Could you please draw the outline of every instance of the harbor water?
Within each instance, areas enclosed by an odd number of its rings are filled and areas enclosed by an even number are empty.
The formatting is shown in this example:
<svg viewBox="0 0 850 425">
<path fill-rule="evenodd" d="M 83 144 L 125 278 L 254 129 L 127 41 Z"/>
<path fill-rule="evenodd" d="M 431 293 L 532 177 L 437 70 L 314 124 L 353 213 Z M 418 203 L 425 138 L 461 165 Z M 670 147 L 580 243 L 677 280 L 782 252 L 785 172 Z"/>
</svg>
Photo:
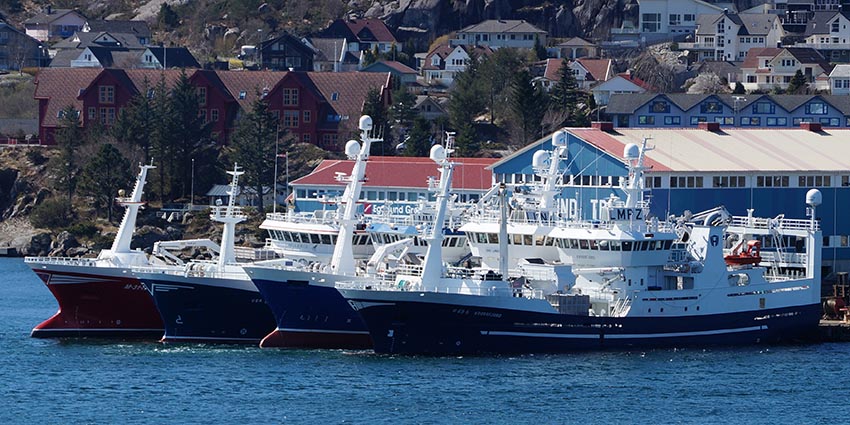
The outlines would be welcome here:
<svg viewBox="0 0 850 425">
<path fill-rule="evenodd" d="M 195 345 L 164 345 L 157 342 L 35 339 L 29 337 L 31 328 L 54 313 L 57 305 L 47 289 L 20 259 L 4 258 L 0 260 L 0 391 L 4 408 L 0 409 L 0 423 L 292 423 L 296 424 L 455 423 L 574 423 L 590 424 L 679 423 L 773 424 L 778 423 L 844 423 L 850 395 L 844 380 L 850 373 L 850 344 L 836 343 L 760 347 L 588 352 L 575 354 L 477 357 L 401 357 L 376 355 L 368 351 L 259 349 L 254 347 Z"/>
</svg>

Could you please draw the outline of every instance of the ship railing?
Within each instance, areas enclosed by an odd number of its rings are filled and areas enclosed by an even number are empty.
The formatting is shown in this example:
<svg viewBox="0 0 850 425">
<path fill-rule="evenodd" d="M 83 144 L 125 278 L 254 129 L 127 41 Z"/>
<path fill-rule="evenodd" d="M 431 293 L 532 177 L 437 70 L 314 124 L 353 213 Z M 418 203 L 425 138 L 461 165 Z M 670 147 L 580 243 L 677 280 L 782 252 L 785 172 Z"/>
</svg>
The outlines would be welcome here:
<svg viewBox="0 0 850 425">
<path fill-rule="evenodd" d="M 730 225 L 732 227 L 739 227 L 760 229 L 791 230 L 807 230 L 811 228 L 811 220 L 805 219 L 790 219 L 782 217 L 770 218 L 755 217 L 737 216 L 733 216 Z M 818 231 L 820 228 L 820 223 L 816 221 L 815 226 Z"/>
<path fill-rule="evenodd" d="M 336 215 L 336 211 L 327 210 L 317 214 L 317 212 L 283 213 L 266 213 L 266 219 L 272 221 L 297 223 L 302 224 L 334 224 L 337 222 Z"/>
<path fill-rule="evenodd" d="M 211 206 L 210 209 L 210 217 L 214 219 L 219 218 L 225 218 L 230 217 L 240 219 L 247 219 L 247 215 L 243 211 L 241 207 L 215 206 Z M 229 216 L 228 214 L 229 209 L 231 214 Z"/>
<path fill-rule="evenodd" d="M 373 290 L 377 291 L 420 292 L 429 292 L 445 294 L 455 294 L 485 296 L 518 297 L 533 299 L 545 299 L 543 290 L 531 288 L 512 288 L 497 284 L 489 285 L 484 284 L 478 285 L 459 286 L 455 285 L 447 286 L 440 286 L 423 291 L 418 283 L 407 281 L 403 279 L 391 280 L 374 279 L 366 281 L 338 281 L 335 286 L 341 289 Z"/>
<path fill-rule="evenodd" d="M 218 262 L 201 260 L 196 260 L 192 263 L 188 263 L 185 267 L 177 267 L 166 265 L 153 265 L 137 267 L 133 267 L 133 272 L 170 275 L 171 276 L 196 277 L 213 278 L 241 279 L 246 276 L 245 272 L 240 269 L 222 270 L 218 268 Z M 232 264 L 238 266 L 237 262 Z"/>
<path fill-rule="evenodd" d="M 68 265 L 88 267 L 93 267 L 97 266 L 97 259 L 91 258 L 67 257 L 25 257 L 24 262 L 27 263 L 39 263 L 55 265 Z"/>
<path fill-rule="evenodd" d="M 617 317 L 622 317 L 626 316 L 629 312 L 631 307 L 632 302 L 631 298 L 620 298 L 615 301 L 613 310 L 610 316 Z"/>
</svg>

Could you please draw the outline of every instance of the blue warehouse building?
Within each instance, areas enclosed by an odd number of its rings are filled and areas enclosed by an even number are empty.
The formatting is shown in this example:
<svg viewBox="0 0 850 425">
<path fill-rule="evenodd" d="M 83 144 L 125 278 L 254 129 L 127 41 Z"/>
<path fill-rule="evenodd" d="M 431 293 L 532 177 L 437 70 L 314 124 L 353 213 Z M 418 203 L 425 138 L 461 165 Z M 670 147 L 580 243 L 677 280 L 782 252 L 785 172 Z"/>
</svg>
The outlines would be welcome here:
<svg viewBox="0 0 850 425">
<path fill-rule="evenodd" d="M 798 128 L 802 122 L 818 123 L 825 128 L 850 128 L 850 96 L 842 95 L 768 95 L 752 94 L 742 95 L 720 94 L 699 94 L 642 93 L 638 94 L 613 94 L 605 112 L 611 117 L 615 127 L 622 128 L 664 128 L 697 127 L 702 123 L 716 123 L 723 127 L 760 128 Z"/>
<path fill-rule="evenodd" d="M 731 214 L 744 216 L 752 208 L 756 217 L 774 217 L 782 213 L 789 218 L 806 218 L 805 193 L 813 187 L 823 193 L 823 204 L 816 210 L 823 230 L 824 264 L 828 272 L 850 271 L 850 221 L 845 218 L 850 204 L 850 129 L 823 129 L 816 125 L 805 125 L 806 128 L 763 129 L 674 128 L 612 128 L 609 123 L 595 123 L 595 128 L 567 129 L 569 157 L 563 165 L 562 199 L 574 199 L 584 218 L 593 218 L 593 199 L 603 198 L 616 191 L 619 178 L 627 173 L 622 151 L 627 143 L 640 144 L 645 137 L 649 139 L 646 165 L 650 166 L 645 182 L 652 200 L 651 213 L 661 218 L 688 210 L 695 213 L 723 205 Z M 538 141 L 492 165 L 494 180 L 510 183 L 530 182 L 535 178 L 531 168 L 531 157 L 538 149 L 551 149 L 551 135 Z"/>
</svg>

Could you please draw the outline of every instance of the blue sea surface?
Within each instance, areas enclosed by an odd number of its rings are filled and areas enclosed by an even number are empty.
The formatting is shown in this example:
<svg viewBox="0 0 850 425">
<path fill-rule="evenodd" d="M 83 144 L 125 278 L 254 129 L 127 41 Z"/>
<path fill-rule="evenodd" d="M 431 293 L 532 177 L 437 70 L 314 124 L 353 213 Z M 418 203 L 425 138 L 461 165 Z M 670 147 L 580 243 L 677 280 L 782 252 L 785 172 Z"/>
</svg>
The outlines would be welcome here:
<svg viewBox="0 0 850 425">
<path fill-rule="evenodd" d="M 810 424 L 843 423 L 850 398 L 845 379 L 850 373 L 850 343 L 760 347 L 596 352 L 555 355 L 472 357 L 404 357 L 376 355 L 367 351 L 261 349 L 253 347 L 197 345 L 164 345 L 159 343 L 81 339 L 32 339 L 29 330 L 56 311 L 56 301 L 21 259 L 0 259 L 0 368 L 0 424 L 29 423 L 152 423 L 156 424 L 263 423 L 321 424 L 471 423 L 692 424 Z"/>
</svg>

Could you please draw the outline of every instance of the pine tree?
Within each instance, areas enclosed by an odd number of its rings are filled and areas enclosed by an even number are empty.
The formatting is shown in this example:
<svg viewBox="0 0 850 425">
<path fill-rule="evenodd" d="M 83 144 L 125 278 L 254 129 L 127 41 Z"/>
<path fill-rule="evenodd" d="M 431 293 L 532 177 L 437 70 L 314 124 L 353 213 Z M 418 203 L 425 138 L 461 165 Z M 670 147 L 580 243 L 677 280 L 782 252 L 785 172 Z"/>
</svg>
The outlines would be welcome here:
<svg viewBox="0 0 850 425">
<path fill-rule="evenodd" d="M 264 204 L 262 194 L 263 185 L 272 182 L 274 175 L 273 171 L 277 153 L 281 147 L 277 145 L 279 133 L 279 122 L 269 110 L 268 105 L 258 94 L 257 99 L 252 103 L 251 110 L 239 120 L 228 150 L 230 160 L 235 162 L 245 171 L 243 182 L 247 185 L 253 187 L 258 195 L 258 211 L 264 211 Z M 276 193 L 276 182 L 273 182 L 273 193 Z"/>
<path fill-rule="evenodd" d="M 416 115 L 416 110 L 414 109 L 416 102 L 416 97 L 408 91 L 407 87 L 401 85 L 397 90 L 393 91 L 392 97 L 393 103 L 390 108 L 389 115 L 391 121 L 399 126 L 403 128 L 409 128 L 413 122 Z"/>
<path fill-rule="evenodd" d="M 493 123 L 504 114 L 509 114 L 510 110 L 505 100 L 510 97 L 512 80 L 525 64 L 525 59 L 517 49 L 507 48 L 502 48 L 497 50 L 492 54 L 484 59 L 480 66 L 480 77 L 476 82 L 481 88 L 487 99 L 487 108 L 490 112 L 490 122 Z"/>
<path fill-rule="evenodd" d="M 67 194 L 67 203 L 72 206 L 73 196 L 77 186 L 79 167 L 78 151 L 86 139 L 80 121 L 80 112 L 70 105 L 59 112 L 60 118 L 54 134 L 55 141 L 59 149 L 59 154 L 52 161 L 50 168 L 57 171 L 54 180 L 54 187 Z"/>
<path fill-rule="evenodd" d="M 542 124 L 543 117 L 546 111 L 548 101 L 545 94 L 540 87 L 533 84 L 531 75 L 528 70 L 523 70 L 516 74 L 513 85 L 513 90 L 510 103 L 518 133 L 517 140 L 523 147 L 536 138 L 541 136 Z"/>
<path fill-rule="evenodd" d="M 735 85 L 734 90 L 733 88 L 732 94 L 745 94 L 746 92 L 745 88 L 744 87 L 741 82 L 736 82 Z"/>
<path fill-rule="evenodd" d="M 130 164 L 114 145 L 106 143 L 102 145 L 99 151 L 86 165 L 80 174 L 79 189 L 82 194 L 92 197 L 96 211 L 106 209 L 108 221 L 113 222 L 113 199 L 121 188 L 128 188 L 133 178 Z"/>
<path fill-rule="evenodd" d="M 807 87 L 807 83 L 806 79 L 801 70 L 798 69 L 794 75 L 791 79 L 785 92 L 788 94 L 799 94 L 806 91 Z"/>
<path fill-rule="evenodd" d="M 430 125 L 428 121 L 421 117 L 417 117 L 413 122 L 413 125 L 405 140 L 404 156 L 423 157 L 428 156 L 431 146 L 431 141 L 432 135 Z"/>
<path fill-rule="evenodd" d="M 382 143 L 372 143 L 370 149 L 370 155 L 385 155 L 389 154 L 394 150 L 386 148 L 393 142 L 387 138 L 387 108 L 378 90 L 372 87 L 367 93 L 362 110 L 362 115 L 368 115 L 372 118 L 373 126 L 373 132 L 378 135 L 385 138 Z"/>
<path fill-rule="evenodd" d="M 571 126 L 575 125 L 579 99 L 583 97 L 583 93 L 579 90 L 577 81 L 568 60 L 564 60 L 559 70 L 559 79 L 549 93 L 550 99 L 550 106 L 556 114 L 564 117 L 564 121 L 555 127 L 560 127 L 566 125 Z"/>
<path fill-rule="evenodd" d="M 183 198 L 189 194 L 190 185 L 193 180 L 190 164 L 195 159 L 195 182 L 202 187 L 210 185 L 216 180 L 219 173 L 217 169 L 215 143 L 211 136 L 211 123 L 207 123 L 204 117 L 199 115 L 199 100 L 196 89 L 189 81 L 187 74 L 184 69 L 171 93 L 172 112 L 178 125 L 173 129 L 172 137 L 174 149 L 174 159 L 171 177 L 172 198 L 178 197 Z"/>
<path fill-rule="evenodd" d="M 155 124 L 151 132 L 151 154 L 155 163 L 157 163 L 156 174 L 158 186 L 158 194 L 161 200 L 165 201 L 171 191 L 170 180 L 174 167 L 174 160 L 176 151 L 173 137 L 174 129 L 180 124 L 176 121 L 173 111 L 173 106 L 170 100 L 169 91 L 162 77 L 155 87 L 152 105 L 152 111 Z"/>
<path fill-rule="evenodd" d="M 116 140 L 142 150 L 144 163 L 149 163 L 152 145 L 152 132 L 155 126 L 154 103 L 151 94 L 151 86 L 145 77 L 142 90 L 131 98 L 126 107 L 122 109 L 112 129 L 112 133 Z"/>
</svg>

